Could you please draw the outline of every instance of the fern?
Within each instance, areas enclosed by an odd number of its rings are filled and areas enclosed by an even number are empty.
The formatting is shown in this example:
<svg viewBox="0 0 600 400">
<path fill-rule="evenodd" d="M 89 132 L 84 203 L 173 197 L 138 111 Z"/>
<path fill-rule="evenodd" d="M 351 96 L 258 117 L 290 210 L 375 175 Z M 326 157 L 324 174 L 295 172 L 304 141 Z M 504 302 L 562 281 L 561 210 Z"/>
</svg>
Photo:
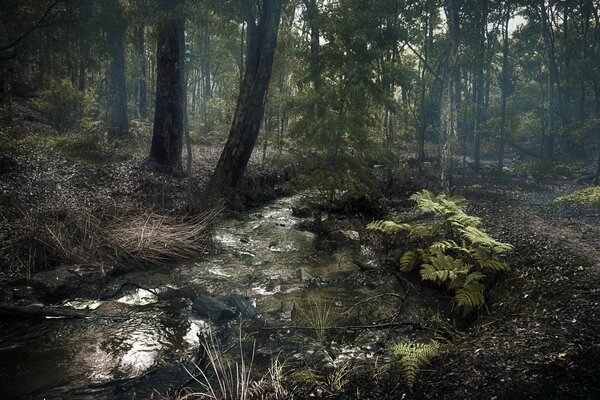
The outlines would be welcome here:
<svg viewBox="0 0 600 400">
<path fill-rule="evenodd" d="M 411 228 L 411 226 L 407 224 L 399 224 L 392 221 L 379 220 L 371 223 L 367 225 L 367 229 L 376 230 L 386 233 L 391 234 L 403 231 L 409 231 Z"/>
<path fill-rule="evenodd" d="M 419 256 L 418 252 L 410 250 L 409 250 L 402 255 L 400 259 L 400 270 L 403 272 L 410 272 L 417 264 L 419 260 Z"/>
<path fill-rule="evenodd" d="M 496 255 L 512 250 L 514 246 L 499 241 L 491 237 L 480 227 L 482 219 L 465 213 L 466 202 L 464 198 L 458 196 L 434 195 L 426 189 L 410 196 L 423 213 L 431 213 L 443 221 L 411 226 L 405 223 L 398 223 L 391 221 L 376 221 L 368 225 L 368 228 L 391 234 L 406 233 L 408 240 L 417 235 L 420 245 L 425 241 L 428 245 L 406 251 L 400 258 L 400 271 L 409 272 L 420 265 L 420 275 L 423 280 L 427 280 L 443 287 L 454 295 L 453 304 L 465 314 L 481 307 L 484 303 L 485 282 L 486 274 L 509 270 L 508 264 L 495 258 Z M 456 241 L 460 237 L 460 244 Z"/>
<path fill-rule="evenodd" d="M 417 379 L 418 374 L 423 366 L 427 365 L 432 359 L 439 356 L 440 352 L 439 345 L 435 342 L 430 344 L 401 342 L 392 346 L 391 349 L 392 353 L 400 358 L 399 362 L 404 380 L 407 386 L 412 389 Z"/>
<path fill-rule="evenodd" d="M 474 309 L 478 308 L 484 304 L 484 285 L 476 280 L 472 280 L 468 284 L 464 284 L 461 288 L 457 290 L 454 300 L 454 304 L 463 310 L 463 314 L 467 314 Z"/>
</svg>

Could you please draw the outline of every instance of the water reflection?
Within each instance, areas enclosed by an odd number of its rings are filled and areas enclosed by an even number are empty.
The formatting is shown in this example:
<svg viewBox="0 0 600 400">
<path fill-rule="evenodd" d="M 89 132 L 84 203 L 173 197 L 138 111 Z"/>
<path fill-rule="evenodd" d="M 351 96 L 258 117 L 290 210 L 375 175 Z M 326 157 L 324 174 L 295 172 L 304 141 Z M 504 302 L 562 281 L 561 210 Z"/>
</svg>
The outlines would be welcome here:
<svg viewBox="0 0 600 400">
<path fill-rule="evenodd" d="M 133 314 L 126 320 L 116 320 L 112 319 L 74 321 L 70 320 L 0 321 L 0 360 L 0 398 L 34 392 L 39 392 L 58 386 L 74 388 L 139 376 L 169 354 L 178 354 L 199 344 L 197 336 L 202 328 L 201 323 L 188 321 L 184 318 L 173 318 L 158 310 L 151 309 Z"/>
</svg>

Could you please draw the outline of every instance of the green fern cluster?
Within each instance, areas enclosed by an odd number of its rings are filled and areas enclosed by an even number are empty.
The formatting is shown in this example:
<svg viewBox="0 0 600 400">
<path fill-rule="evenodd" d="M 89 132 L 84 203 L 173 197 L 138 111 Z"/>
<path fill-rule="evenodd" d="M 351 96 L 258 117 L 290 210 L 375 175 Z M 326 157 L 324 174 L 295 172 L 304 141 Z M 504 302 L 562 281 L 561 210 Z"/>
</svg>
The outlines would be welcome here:
<svg viewBox="0 0 600 400">
<path fill-rule="evenodd" d="M 391 352 L 400 358 L 399 363 L 405 383 L 411 390 L 416 382 L 418 374 L 423 366 L 429 363 L 434 358 L 440 355 L 440 351 L 439 344 L 435 343 L 427 344 L 419 343 L 401 342 L 391 346 Z"/>
<path fill-rule="evenodd" d="M 422 212 L 433 214 L 438 217 L 438 221 L 426 224 L 414 225 L 389 221 L 375 221 L 368 225 L 369 229 L 378 230 L 389 234 L 404 233 L 408 240 L 418 238 L 420 243 L 425 245 L 407 251 L 400 257 L 400 268 L 402 272 L 409 272 L 419 265 L 421 278 L 445 287 L 454 294 L 453 304 L 465 314 L 477 309 L 484 304 L 484 280 L 488 274 L 509 269 L 507 264 L 497 259 L 496 255 L 512 250 L 512 245 L 495 240 L 480 228 L 481 220 L 464 212 L 466 201 L 459 196 L 434 195 L 426 189 L 411 196 Z"/>
</svg>

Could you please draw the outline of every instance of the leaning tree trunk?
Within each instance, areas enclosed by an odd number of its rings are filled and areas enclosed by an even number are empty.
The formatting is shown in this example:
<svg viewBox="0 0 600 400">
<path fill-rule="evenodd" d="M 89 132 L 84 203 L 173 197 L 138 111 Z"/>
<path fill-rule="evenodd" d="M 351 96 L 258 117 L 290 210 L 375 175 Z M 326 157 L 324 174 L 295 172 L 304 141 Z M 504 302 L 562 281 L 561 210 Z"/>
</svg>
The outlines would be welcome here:
<svg viewBox="0 0 600 400">
<path fill-rule="evenodd" d="M 281 2 L 277 0 L 264 0 L 261 7 L 258 24 L 253 14 L 253 7 L 248 0 L 242 0 L 247 26 L 247 49 L 244 75 L 228 139 L 216 167 L 203 196 L 202 202 L 205 207 L 211 206 L 221 200 L 226 199 L 242 177 L 255 145 L 263 116 L 266 95 L 271 75 L 281 11 Z"/>
<path fill-rule="evenodd" d="M 174 15 L 177 6 L 180 1 L 173 1 L 163 0 L 164 7 L 170 14 L 168 18 L 160 23 L 157 42 L 157 63 L 155 111 L 152 144 L 150 152 L 150 162 L 167 171 L 173 172 L 181 168 L 181 154 L 183 145 L 185 96 L 183 68 L 184 60 L 184 21 Z"/>
<path fill-rule="evenodd" d="M 444 6 L 447 18 L 448 28 L 448 33 L 450 40 L 450 47 L 447 59 L 447 64 L 444 70 L 443 83 L 440 110 L 440 129 L 441 149 L 440 180 L 444 190 L 449 191 L 453 185 L 452 182 L 452 159 L 453 155 L 452 144 L 456 131 L 456 108 L 454 96 L 454 87 L 456 76 L 456 70 L 458 58 L 459 42 L 459 6 L 460 0 L 447 0 Z"/>
<path fill-rule="evenodd" d="M 125 45 L 124 47 L 125 34 L 124 25 L 121 20 L 122 11 L 119 0 L 109 0 L 106 4 L 108 13 L 111 14 L 111 20 L 106 27 L 107 39 L 110 57 L 107 74 L 108 81 L 107 84 L 109 105 L 107 119 L 107 128 L 109 139 L 128 138 L 128 118 L 127 95 L 125 73 Z"/>
</svg>

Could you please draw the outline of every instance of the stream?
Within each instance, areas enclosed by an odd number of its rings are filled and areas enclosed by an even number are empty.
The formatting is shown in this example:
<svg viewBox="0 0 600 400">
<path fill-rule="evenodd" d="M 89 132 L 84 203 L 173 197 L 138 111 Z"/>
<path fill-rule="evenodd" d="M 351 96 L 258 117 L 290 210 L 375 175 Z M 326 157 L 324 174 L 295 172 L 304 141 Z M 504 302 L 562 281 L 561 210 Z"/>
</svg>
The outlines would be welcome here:
<svg viewBox="0 0 600 400">
<path fill-rule="evenodd" d="M 60 304 L 69 308 L 89 311 L 90 318 L 0 319 L 0 398 L 113 399 L 149 398 L 156 388 L 162 394 L 172 393 L 190 378 L 183 366 L 191 370 L 202 345 L 202 333 L 208 331 L 209 321 L 192 307 L 192 301 L 184 296 L 161 296 L 162 293 L 199 292 L 217 296 L 242 295 L 259 313 L 244 332 L 244 337 L 255 342 L 256 370 L 266 370 L 274 357 L 284 354 L 288 363 L 298 369 L 331 370 L 343 362 L 376 362 L 384 357 L 380 345 L 403 336 L 415 336 L 414 328 L 436 304 L 436 296 L 421 290 L 407 290 L 407 285 L 377 267 L 375 254 L 360 244 L 355 231 L 347 231 L 348 241 L 331 248 L 316 245 L 318 239 L 313 233 L 297 228 L 303 219 L 294 216 L 291 209 L 302 198 L 295 196 L 280 199 L 237 218 L 223 221 L 216 227 L 210 252 L 200 260 L 123 274 L 111 280 L 100 299 L 71 299 Z M 237 340 L 239 323 L 232 320 L 221 323 L 213 330 L 225 340 Z M 381 321 L 400 322 L 399 328 L 383 330 L 366 328 Z M 319 329 L 324 326 L 341 327 L 351 324 L 355 329 Z"/>
</svg>

